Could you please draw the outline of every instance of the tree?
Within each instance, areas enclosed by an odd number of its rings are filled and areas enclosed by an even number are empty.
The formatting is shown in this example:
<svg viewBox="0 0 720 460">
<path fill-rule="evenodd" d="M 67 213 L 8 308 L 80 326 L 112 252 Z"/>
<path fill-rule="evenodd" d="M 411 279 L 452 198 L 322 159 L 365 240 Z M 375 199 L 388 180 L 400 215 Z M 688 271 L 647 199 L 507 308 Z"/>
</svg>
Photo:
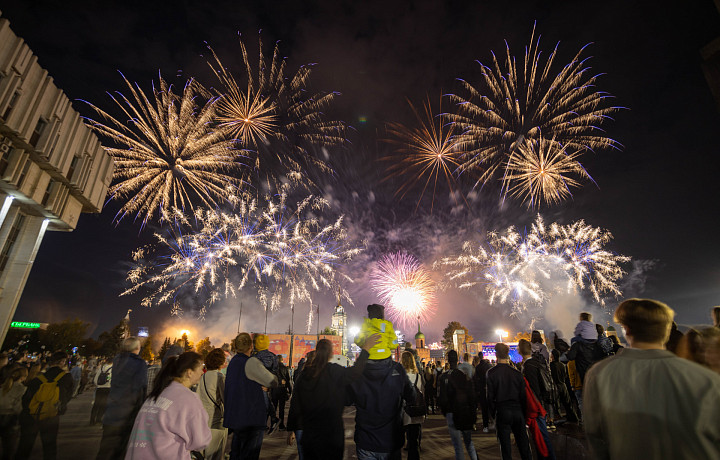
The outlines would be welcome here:
<svg viewBox="0 0 720 460">
<path fill-rule="evenodd" d="M 211 345 L 209 337 L 205 337 L 205 338 L 197 342 L 196 347 L 196 352 L 198 353 L 205 359 L 207 355 L 213 348 L 213 346 Z"/>
<path fill-rule="evenodd" d="M 100 334 L 99 340 L 102 344 L 100 349 L 100 353 L 102 356 L 109 357 L 113 356 L 119 352 L 123 339 L 124 341 L 125 327 L 124 320 L 122 320 L 109 331 L 106 331 Z"/>
<path fill-rule="evenodd" d="M 328 327 L 327 327 L 321 331 L 321 335 L 337 335 L 337 332 L 334 330 L 332 330 Z"/>
<path fill-rule="evenodd" d="M 95 355 L 95 356 L 99 355 L 102 348 L 102 343 L 92 338 L 85 338 L 81 343 L 81 350 L 83 350 L 82 354 L 86 356 L 91 356 Z"/>
<path fill-rule="evenodd" d="M 532 340 L 531 339 L 531 333 L 527 332 L 518 332 L 514 338 L 513 338 L 512 342 L 519 342 L 520 339 L 525 339 L 528 341 Z"/>
<path fill-rule="evenodd" d="M 73 320 L 67 319 L 59 323 L 51 323 L 44 332 L 41 337 L 41 341 L 45 344 L 48 351 L 63 351 L 68 352 L 75 346 L 79 347 L 84 339 L 90 324 L 82 321 L 77 318 Z"/>
<path fill-rule="evenodd" d="M 149 362 L 153 360 L 154 356 L 152 348 L 152 336 L 147 337 L 142 345 L 140 352 L 140 357 L 144 360 Z"/>
<path fill-rule="evenodd" d="M 454 331 L 460 329 L 464 330 L 465 334 L 465 343 L 473 342 L 473 337 L 469 333 L 468 329 L 460 323 L 456 321 L 448 322 L 448 326 L 444 329 L 443 334 L 443 339 L 441 342 L 448 351 L 453 349 L 453 335 Z"/>
<path fill-rule="evenodd" d="M 171 340 L 167 337 L 166 337 L 158 353 L 159 359 L 163 359 L 165 355 L 168 350 L 172 345 Z"/>
<path fill-rule="evenodd" d="M 193 351 L 194 348 L 192 343 L 190 342 L 188 338 L 187 333 L 183 333 L 181 340 L 183 341 L 184 345 L 184 351 L 187 352 L 189 351 Z"/>
</svg>

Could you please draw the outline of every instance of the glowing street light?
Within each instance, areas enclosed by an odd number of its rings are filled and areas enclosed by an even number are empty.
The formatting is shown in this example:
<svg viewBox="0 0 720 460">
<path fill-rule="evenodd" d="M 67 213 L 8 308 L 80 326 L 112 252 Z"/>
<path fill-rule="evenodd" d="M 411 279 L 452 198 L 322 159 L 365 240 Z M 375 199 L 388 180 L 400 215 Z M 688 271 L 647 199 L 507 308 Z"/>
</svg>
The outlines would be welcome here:
<svg viewBox="0 0 720 460">
<path fill-rule="evenodd" d="M 509 332 L 501 329 L 498 329 L 494 332 L 499 336 L 500 340 L 498 341 L 503 342 L 503 338 L 505 338 L 509 336 Z"/>
<path fill-rule="evenodd" d="M 350 337 L 354 338 L 353 339 L 358 335 L 360 331 L 360 327 L 356 326 L 351 326 L 349 329 Z"/>
</svg>

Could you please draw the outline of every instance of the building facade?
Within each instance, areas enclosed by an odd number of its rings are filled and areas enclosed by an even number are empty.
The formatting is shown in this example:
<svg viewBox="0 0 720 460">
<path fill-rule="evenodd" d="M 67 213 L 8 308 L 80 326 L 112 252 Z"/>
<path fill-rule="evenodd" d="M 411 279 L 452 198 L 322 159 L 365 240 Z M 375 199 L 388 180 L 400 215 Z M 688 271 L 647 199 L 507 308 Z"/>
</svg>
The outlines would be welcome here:
<svg viewBox="0 0 720 460">
<path fill-rule="evenodd" d="M 46 231 L 71 231 L 76 227 L 80 212 L 99 213 L 112 178 L 113 162 L 101 145 L 99 140 L 85 125 L 79 113 L 74 110 L 68 97 L 58 88 L 24 41 L 13 33 L 8 20 L 0 16 L 0 340 L 4 340 L 36 255 Z"/>
<path fill-rule="evenodd" d="M 334 310 L 331 320 L 331 330 L 335 332 L 339 337 L 340 335 L 342 354 L 345 355 L 348 350 L 347 318 L 347 316 L 341 304 L 339 296 L 338 297 L 338 303 Z"/>
</svg>

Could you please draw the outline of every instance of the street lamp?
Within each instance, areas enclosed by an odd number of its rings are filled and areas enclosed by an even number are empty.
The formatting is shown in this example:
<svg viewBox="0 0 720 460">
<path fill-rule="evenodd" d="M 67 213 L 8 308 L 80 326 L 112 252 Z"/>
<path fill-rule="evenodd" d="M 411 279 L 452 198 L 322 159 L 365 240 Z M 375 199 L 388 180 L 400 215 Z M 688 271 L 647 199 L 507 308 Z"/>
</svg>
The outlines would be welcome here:
<svg viewBox="0 0 720 460">
<path fill-rule="evenodd" d="M 499 337 L 500 340 L 498 341 L 503 342 L 503 338 L 505 338 L 509 336 L 509 332 L 501 329 L 497 329 L 495 332 Z"/>
<path fill-rule="evenodd" d="M 354 338 L 353 339 L 358 335 L 360 331 L 360 327 L 356 326 L 351 326 L 349 329 L 350 337 Z"/>
</svg>

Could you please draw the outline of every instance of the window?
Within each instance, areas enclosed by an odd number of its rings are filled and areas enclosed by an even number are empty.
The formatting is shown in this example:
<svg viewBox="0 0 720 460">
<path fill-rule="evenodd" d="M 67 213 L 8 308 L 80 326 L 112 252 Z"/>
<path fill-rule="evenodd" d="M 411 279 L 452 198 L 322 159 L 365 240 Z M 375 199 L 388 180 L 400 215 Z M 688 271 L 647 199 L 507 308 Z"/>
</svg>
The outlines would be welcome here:
<svg viewBox="0 0 720 460">
<path fill-rule="evenodd" d="M 30 143 L 31 145 L 36 146 L 40 138 L 48 123 L 45 119 L 40 118 L 37 123 L 32 135 L 31 134 Z"/>
<path fill-rule="evenodd" d="M 3 119 L 7 120 L 12 110 L 15 106 L 21 94 L 17 91 L 15 91 L 9 102 L 3 115 Z"/>
<path fill-rule="evenodd" d="M 48 202 L 49 202 L 52 191 L 53 185 L 54 185 L 54 181 L 52 178 L 49 182 L 45 192 L 42 200 L 41 203 L 43 206 L 47 206 Z"/>
<path fill-rule="evenodd" d="M 27 158 L 20 175 L 18 178 L 17 183 L 18 187 L 20 187 L 29 170 L 31 165 L 32 165 L 32 161 L 28 158 Z"/>
<path fill-rule="evenodd" d="M 78 156 L 74 156 L 71 162 L 69 170 L 67 176 L 68 180 L 72 181 L 74 173 L 80 159 L 80 157 Z"/>
<path fill-rule="evenodd" d="M 17 240 L 25 220 L 25 215 L 21 214 L 18 214 L 13 224 L 0 254 L 0 273 L 2 273 L 6 267 L 8 261 L 12 250 Z"/>
<path fill-rule="evenodd" d="M 0 177 L 3 177 L 9 165 L 9 159 L 14 149 L 12 149 L 8 144 L 2 144 L 0 147 Z"/>
</svg>

